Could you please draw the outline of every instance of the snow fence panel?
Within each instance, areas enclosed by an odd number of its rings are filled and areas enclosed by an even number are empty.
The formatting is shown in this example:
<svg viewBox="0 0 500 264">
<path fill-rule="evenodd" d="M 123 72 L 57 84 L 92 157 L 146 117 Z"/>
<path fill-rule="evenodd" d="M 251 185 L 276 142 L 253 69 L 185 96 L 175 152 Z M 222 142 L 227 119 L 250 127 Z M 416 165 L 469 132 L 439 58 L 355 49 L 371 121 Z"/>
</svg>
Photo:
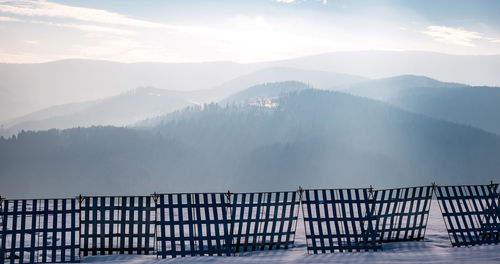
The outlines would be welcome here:
<svg viewBox="0 0 500 264">
<path fill-rule="evenodd" d="M 37 200 L 4 200 L 2 208 L 3 208 L 2 215 L 3 222 L 2 233 L 2 242 L 0 254 L 0 263 L 33 263 L 38 260 L 37 256 L 36 244 L 37 240 L 36 235 L 37 223 L 36 219 L 37 211 Z"/>
<path fill-rule="evenodd" d="M 154 199 L 150 196 L 102 196 L 98 197 L 81 197 L 81 251 L 84 256 L 93 255 L 132 254 L 154 254 L 155 246 L 155 225 L 156 209 Z"/>
<path fill-rule="evenodd" d="M 499 199 L 498 184 L 492 184 L 488 185 L 473 185 L 451 186 L 437 186 L 435 190 L 436 194 L 451 243 L 454 247 L 488 244 L 496 244 L 500 242 L 500 218 Z"/>
<path fill-rule="evenodd" d="M 156 207 L 158 219 L 157 223 L 157 255 L 163 258 L 170 258 L 190 256 L 198 256 L 231 255 L 231 236 L 229 230 L 230 205 L 227 201 L 226 194 L 220 193 L 195 193 L 193 194 L 160 194 Z"/>
<path fill-rule="evenodd" d="M 3 234 L 3 220 L 4 216 L 3 207 L 3 199 L 0 195 L 0 263 L 4 263 L 5 259 L 5 254 L 4 250 L 6 246 L 4 243 Z"/>
<path fill-rule="evenodd" d="M 370 189 L 323 189 L 321 190 L 304 190 L 302 205 L 308 253 L 346 252 L 378 250 L 382 247 L 376 243 L 376 233 L 373 225 L 376 218 L 371 214 L 373 203 L 369 193 Z"/>
<path fill-rule="evenodd" d="M 225 195 L 212 193 L 210 194 L 205 193 L 201 194 L 193 194 L 194 202 L 194 210 L 196 222 L 195 236 L 196 236 L 195 242 L 197 250 L 197 255 L 204 256 L 221 256 L 225 255 L 228 256 L 232 254 L 231 243 L 231 235 L 229 229 L 230 206 Z"/>
<path fill-rule="evenodd" d="M 377 235 L 377 243 L 404 241 L 411 241 L 420 240 L 424 238 L 433 192 L 433 186 L 422 186 L 420 187 L 397 188 L 391 189 L 377 190 L 373 191 L 373 197 L 374 203 L 372 215 L 376 217 L 375 228 Z"/>
<path fill-rule="evenodd" d="M 79 208 L 76 199 L 36 199 L 34 200 L 4 200 L 2 210 L 2 233 L 0 257 L 0 263 L 38 263 L 75 262 L 79 261 Z"/>
<path fill-rule="evenodd" d="M 294 243 L 299 207 L 300 198 L 296 191 L 290 191 L 286 192 L 245 193 L 235 193 L 230 196 L 232 200 L 231 228 L 232 240 L 235 253 L 259 250 L 288 249 Z"/>
</svg>

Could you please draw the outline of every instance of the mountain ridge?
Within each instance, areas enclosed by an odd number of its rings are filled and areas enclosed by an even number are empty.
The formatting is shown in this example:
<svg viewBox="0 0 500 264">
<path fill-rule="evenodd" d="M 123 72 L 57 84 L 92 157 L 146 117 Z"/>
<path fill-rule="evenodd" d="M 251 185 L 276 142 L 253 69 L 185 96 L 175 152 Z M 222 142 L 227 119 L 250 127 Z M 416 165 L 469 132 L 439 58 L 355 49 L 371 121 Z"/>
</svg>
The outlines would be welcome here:
<svg viewBox="0 0 500 264">
<path fill-rule="evenodd" d="M 164 88 L 171 90 L 190 91 L 213 88 L 238 77 L 266 68 L 283 67 L 332 72 L 375 78 L 380 78 L 404 74 L 424 75 L 436 79 L 475 85 L 500 86 L 500 55 L 477 56 L 467 55 L 453 55 L 427 52 L 365 51 L 363 52 L 335 52 L 278 61 L 244 64 L 228 62 L 180 63 L 165 63 L 155 62 L 130 64 L 106 61 L 70 60 L 36 64 L 0 64 L 0 120 L 7 120 L 55 105 L 99 99 L 143 86 L 150 86 Z"/>
<path fill-rule="evenodd" d="M 80 127 L 106 125 L 124 126 L 151 117 L 174 111 L 193 104 L 180 96 L 178 92 L 148 87 L 141 87 L 121 94 L 99 100 L 55 106 L 32 113 L 4 124 L 4 128 L 0 130 L 0 135 L 10 135 L 22 130 L 32 130 L 63 129 L 75 127 Z"/>
<path fill-rule="evenodd" d="M 400 76 L 396 79 L 392 78 L 379 79 L 351 85 L 345 91 L 354 95 L 360 96 L 383 101 L 405 110 L 444 120 L 473 126 L 500 135 L 500 120 L 497 115 L 500 113 L 500 87 L 471 86 L 453 83 L 435 82 L 431 82 L 432 85 L 423 85 L 422 82 L 413 83 L 406 80 L 407 76 Z"/>
<path fill-rule="evenodd" d="M 320 186 L 355 186 L 384 183 L 394 185 L 428 184 L 435 181 L 441 184 L 461 184 L 498 180 L 500 168 L 497 158 L 500 154 L 500 136 L 478 129 L 431 118 L 399 109 L 382 102 L 338 92 L 307 89 L 279 98 L 278 107 L 236 106 L 224 107 L 214 104 L 207 105 L 202 109 L 185 109 L 158 126 L 148 129 L 139 129 L 108 127 L 96 127 L 21 133 L 8 139 L 0 138 L 0 174 L 5 176 L 0 192 L 9 196 L 24 196 L 23 192 L 34 195 L 87 193 L 89 189 L 95 194 L 137 194 L 154 191 L 224 191 L 228 189 L 235 191 L 253 191 L 272 188 L 285 189 L 295 188 L 300 185 L 306 188 Z M 24 190 L 13 193 L 9 190 Z M 192 182 L 200 183 L 193 187 Z"/>
</svg>

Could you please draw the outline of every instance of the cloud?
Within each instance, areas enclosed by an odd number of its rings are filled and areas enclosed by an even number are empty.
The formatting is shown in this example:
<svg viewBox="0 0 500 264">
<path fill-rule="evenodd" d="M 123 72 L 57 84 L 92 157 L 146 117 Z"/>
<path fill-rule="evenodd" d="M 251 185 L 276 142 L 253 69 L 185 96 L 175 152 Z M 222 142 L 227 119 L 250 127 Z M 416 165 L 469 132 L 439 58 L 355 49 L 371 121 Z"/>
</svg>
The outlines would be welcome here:
<svg viewBox="0 0 500 264">
<path fill-rule="evenodd" d="M 41 57 L 35 54 L 27 53 L 12 53 L 4 52 L 0 50 L 0 56 L 1 60 L 0 63 L 39 63 L 46 62 L 54 60 L 54 58 L 47 58 Z"/>
<path fill-rule="evenodd" d="M 297 3 L 297 0 L 274 0 L 275 2 L 288 4 Z M 314 0 L 314 2 L 320 2 L 324 5 L 327 5 L 328 1 L 326 0 Z M 309 0 L 300 0 L 302 1 L 298 1 L 301 2 L 305 2 Z"/>
<path fill-rule="evenodd" d="M 487 40 L 492 43 L 500 43 L 500 39 L 492 38 L 484 38 Z"/>
<path fill-rule="evenodd" d="M 415 34 L 413 29 L 424 23 L 411 16 L 405 17 L 403 21 L 380 21 L 371 17 L 368 11 L 359 16 L 341 14 L 337 16 L 309 14 L 297 16 L 262 14 L 258 16 L 249 16 L 244 14 L 222 15 L 216 19 L 196 18 L 175 24 L 159 20 L 158 23 L 139 19 L 128 13 L 116 13 L 105 10 L 73 6 L 45 1 L 38 2 L 30 0 L 11 1 L 0 0 L 0 21 L 20 21 L 19 25 L 7 27 L 0 45 L 6 57 L 0 57 L 0 61 L 43 61 L 45 57 L 35 57 L 37 52 L 52 59 L 75 58 L 103 59 L 128 62 L 153 61 L 185 62 L 223 60 L 237 61 L 242 63 L 284 59 L 323 52 L 361 50 L 394 50 L 419 49 L 423 44 L 426 49 L 460 53 L 474 51 L 481 53 L 498 53 L 498 37 L 490 39 L 477 32 L 471 32 L 464 29 L 440 26 L 426 26 Z M 268 0 L 282 6 L 288 5 L 313 5 L 322 6 L 323 0 Z M 40 41 L 36 49 L 25 40 L 36 39 Z M 462 47 L 477 45 L 474 50 Z M 451 43 L 458 46 L 451 47 L 441 42 Z M 327 5 L 339 6 L 331 0 Z M 404 24 L 407 20 L 419 22 Z M 365 29 L 369 22 L 370 30 Z M 490 45 L 484 50 L 485 43 Z M 7 22 L 0 22 L 3 27 Z M 46 50 L 52 53 L 45 55 Z"/>
<path fill-rule="evenodd" d="M 99 58 L 103 57 L 112 58 L 117 58 L 124 55 L 128 52 L 137 49 L 139 49 L 145 45 L 141 41 L 121 37 L 117 36 L 109 36 L 104 39 L 99 39 L 98 43 L 94 45 L 74 45 L 73 48 L 77 49 L 80 55 L 84 57 L 91 58 Z"/>
<path fill-rule="evenodd" d="M 328 4 L 328 0 L 273 0 L 278 3 L 282 3 L 289 4 L 296 3 L 315 2 L 319 2 L 323 4 L 323 5 L 327 5 Z"/>
<path fill-rule="evenodd" d="M 72 6 L 46 1 L 40 1 L 23 0 L 19 1 L 0 1 L 0 12 L 23 16 L 36 17 L 42 17 L 63 18 L 72 19 L 89 22 L 138 27 L 154 28 L 163 26 L 162 24 L 136 19 L 130 18 L 124 15 L 104 10 Z"/>
<path fill-rule="evenodd" d="M 29 21 L 29 22 L 37 24 L 49 25 L 52 26 L 70 28 L 74 28 L 82 31 L 98 33 L 103 33 L 119 35 L 135 35 L 135 32 L 128 30 L 121 29 L 109 27 L 93 25 L 81 24 L 75 24 L 57 23 L 42 21 Z"/>
<path fill-rule="evenodd" d="M 476 45 L 473 42 L 474 40 L 483 39 L 482 35 L 480 33 L 466 30 L 462 28 L 457 28 L 442 26 L 428 26 L 426 31 L 421 32 L 427 35 L 432 37 L 434 40 L 449 44 L 455 45 L 472 47 Z"/>
<path fill-rule="evenodd" d="M 3 22 L 19 22 L 20 20 L 15 18 L 0 16 L 0 21 Z"/>
<path fill-rule="evenodd" d="M 210 29 L 205 27 L 198 27 L 179 25 L 174 25 L 158 23 L 142 20 L 130 18 L 121 14 L 98 9 L 70 6 L 43 0 L 39 1 L 25 0 L 14 1 L 6 0 L 0 0 L 0 13 L 7 13 L 21 16 L 71 19 L 88 22 L 118 26 L 137 27 L 159 29 L 169 29 L 187 33 L 200 32 Z M 47 22 L 47 24 L 63 27 L 71 27 L 87 31 L 96 31 L 123 34 L 130 34 L 130 31 L 107 28 L 101 26 L 59 23 L 55 23 Z M 35 23 L 43 23 L 36 20 Z M 290 0 L 281 0 L 285 2 Z M 32 21 L 24 21 L 27 22 L 34 22 Z"/>
<path fill-rule="evenodd" d="M 196 27 L 190 26 L 165 24 L 130 18 L 124 15 L 99 9 L 70 6 L 42 0 L 43 1 L 22 0 L 18 1 L 0 0 L 0 13 L 6 13 L 28 17 L 40 17 L 66 19 L 71 19 L 79 21 L 89 22 L 99 24 L 106 24 L 108 26 L 73 23 L 58 23 L 39 21 L 27 20 L 22 20 L 6 17 L 0 17 L 0 21 L 15 21 L 28 22 L 38 24 L 43 24 L 61 27 L 72 28 L 90 32 L 94 32 L 109 33 L 119 35 L 131 35 L 135 33 L 130 30 L 119 29 L 115 27 L 110 27 L 108 25 L 116 26 L 137 27 L 142 28 L 175 30 L 186 33 L 197 33 L 209 30 L 205 27 Z"/>
</svg>

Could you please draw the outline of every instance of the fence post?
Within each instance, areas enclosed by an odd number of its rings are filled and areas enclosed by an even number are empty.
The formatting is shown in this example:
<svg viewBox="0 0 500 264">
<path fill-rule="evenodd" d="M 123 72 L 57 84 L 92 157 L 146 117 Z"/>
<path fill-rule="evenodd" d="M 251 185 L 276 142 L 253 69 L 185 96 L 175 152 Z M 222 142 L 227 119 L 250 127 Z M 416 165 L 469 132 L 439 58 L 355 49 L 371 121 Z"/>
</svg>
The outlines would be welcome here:
<svg viewBox="0 0 500 264">
<path fill-rule="evenodd" d="M 157 229 L 158 221 L 158 213 L 157 209 L 158 203 L 159 194 L 156 191 L 152 194 L 150 194 L 154 202 L 155 206 L 154 221 L 155 225 L 154 230 L 154 248 L 157 259 L 159 258 L 158 253 Z"/>
<path fill-rule="evenodd" d="M 150 194 L 153 199 L 153 201 L 155 202 L 155 206 L 159 197 L 159 194 L 156 192 L 152 193 L 154 194 Z"/>
<path fill-rule="evenodd" d="M 81 194 L 77 196 L 76 199 L 78 199 L 80 205 L 80 207 L 82 202 L 84 198 Z"/>
<path fill-rule="evenodd" d="M 226 251 L 229 252 L 229 255 L 236 256 L 236 249 L 233 253 L 232 250 L 232 244 L 234 243 L 233 238 L 234 240 L 233 228 L 234 230 L 234 221 L 232 213 L 233 206 L 231 203 L 231 195 L 234 193 L 231 193 L 229 189 L 225 194 L 224 194 L 227 200 L 226 217 L 228 224 L 229 222 L 228 229 L 228 234 L 225 235 L 229 236 L 226 239 Z M 227 215 L 227 214 L 229 210 L 229 215 Z"/>
<path fill-rule="evenodd" d="M 229 216 L 228 218 L 231 222 L 232 225 L 232 219 L 233 221 L 232 216 L 233 218 L 232 213 L 231 195 L 234 194 L 230 192 L 230 191 L 229 189 L 226 194 L 225 192 L 225 196 L 227 200 L 227 205 L 229 206 L 227 206 L 229 210 Z M 232 237 L 232 234 L 231 235 Z"/>
<path fill-rule="evenodd" d="M 228 200 L 228 204 L 232 203 L 231 202 L 231 196 L 232 194 L 229 189 L 225 194 L 225 195 Z"/>
<path fill-rule="evenodd" d="M 299 195 L 299 209 L 298 207 L 299 213 L 297 219 L 297 224 L 300 212 L 302 213 L 303 222 L 304 228 L 304 232 L 306 235 L 307 231 L 305 217 L 305 212 L 303 207 L 303 205 L 304 207 L 302 198 L 303 196 L 304 190 L 300 185 L 298 189 Z M 307 237 L 306 238 L 306 249 L 308 254 L 310 254 L 309 247 L 309 245 Z"/>
<path fill-rule="evenodd" d="M 83 214 L 82 209 L 83 196 L 80 194 L 75 198 L 78 199 L 79 205 L 79 232 L 78 243 L 80 246 L 79 245 L 78 256 L 79 260 L 81 260 L 82 256 L 81 257 L 82 252 L 81 252 L 82 234 L 82 212 Z M 88 232 L 87 230 L 84 231 Z"/>
<path fill-rule="evenodd" d="M 371 184 L 368 190 L 368 191 L 370 194 L 372 199 L 373 199 L 373 195 L 374 189 L 372 186 Z"/>
</svg>

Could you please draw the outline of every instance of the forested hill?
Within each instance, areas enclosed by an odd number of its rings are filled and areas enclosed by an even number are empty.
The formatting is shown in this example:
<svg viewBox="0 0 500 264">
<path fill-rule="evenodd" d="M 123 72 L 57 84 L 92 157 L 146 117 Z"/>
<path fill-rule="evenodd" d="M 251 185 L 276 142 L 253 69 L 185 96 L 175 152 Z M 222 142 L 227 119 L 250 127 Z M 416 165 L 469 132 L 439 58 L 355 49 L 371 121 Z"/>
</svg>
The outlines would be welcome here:
<svg viewBox="0 0 500 264">
<path fill-rule="evenodd" d="M 162 124 L 150 129 L 130 129 L 110 127 L 77 128 L 59 131 L 25 132 L 13 138 L 0 140 L 0 174 L 2 178 L 0 189 L 1 196 L 14 197 L 89 194 L 148 194 L 154 191 L 255 191 L 283 189 L 294 189 L 299 186 L 323 188 L 372 185 L 377 187 L 437 183 L 441 184 L 484 183 L 500 178 L 500 137 L 481 130 L 399 110 L 384 103 L 337 92 L 305 90 L 279 98 L 275 108 L 247 106 L 222 107 L 214 104 L 188 110 L 168 116 Z"/>
<path fill-rule="evenodd" d="M 500 87 L 469 86 L 453 83 L 447 83 L 441 82 L 422 76 L 417 76 L 405 75 L 382 79 L 368 81 L 347 86 L 350 88 L 347 92 L 357 95 L 387 102 L 405 110 L 445 120 L 473 126 L 500 135 Z"/>
</svg>

